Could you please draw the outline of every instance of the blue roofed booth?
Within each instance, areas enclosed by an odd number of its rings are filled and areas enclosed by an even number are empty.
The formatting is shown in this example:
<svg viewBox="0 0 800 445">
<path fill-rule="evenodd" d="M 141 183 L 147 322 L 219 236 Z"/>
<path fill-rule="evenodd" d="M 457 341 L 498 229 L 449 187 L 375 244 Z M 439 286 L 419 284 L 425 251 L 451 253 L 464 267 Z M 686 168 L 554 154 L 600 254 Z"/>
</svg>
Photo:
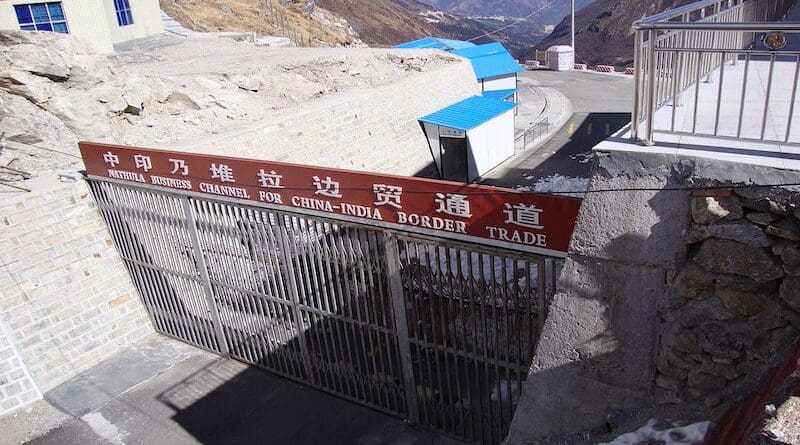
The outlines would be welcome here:
<svg viewBox="0 0 800 445">
<path fill-rule="evenodd" d="M 429 146 L 437 171 L 442 179 L 465 182 L 473 182 L 510 157 L 514 155 L 514 111 L 516 107 L 515 103 L 479 96 L 474 96 L 419 119 L 428 140 Z"/>
</svg>

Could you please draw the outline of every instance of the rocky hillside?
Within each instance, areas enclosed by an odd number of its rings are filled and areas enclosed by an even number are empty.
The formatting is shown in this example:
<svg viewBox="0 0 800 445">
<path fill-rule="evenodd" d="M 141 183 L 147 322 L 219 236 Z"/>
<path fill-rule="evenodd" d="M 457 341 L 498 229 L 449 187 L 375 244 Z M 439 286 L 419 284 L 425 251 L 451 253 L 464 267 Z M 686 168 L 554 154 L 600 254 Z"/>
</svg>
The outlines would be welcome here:
<svg viewBox="0 0 800 445">
<path fill-rule="evenodd" d="M 406 41 L 412 40 L 423 36 L 440 34 L 440 32 L 435 26 L 410 10 L 391 0 L 316 0 L 317 5 L 333 12 L 347 21 L 365 43 L 377 46 L 389 46 Z"/>
<path fill-rule="evenodd" d="M 221 38 L 203 36 L 187 38 L 172 36 L 161 37 L 157 48 L 109 56 L 96 53 L 80 40 L 65 34 L 0 31 L 0 133 L 8 145 L 0 154 L 0 164 L 36 174 L 81 166 L 76 141 L 86 140 L 144 146 L 170 147 L 229 131 L 271 118 L 277 113 L 308 105 L 333 95 L 391 84 L 416 73 L 438 69 L 457 60 L 450 55 L 427 51 L 413 54 L 387 50 L 359 48 L 265 48 Z M 16 176 L 6 177 L 0 171 L 0 179 L 20 180 Z"/>
<path fill-rule="evenodd" d="M 227 31 L 256 32 L 263 35 L 284 36 L 290 37 L 298 46 L 345 46 L 361 44 L 357 34 L 343 18 L 315 4 L 314 0 L 295 0 L 291 1 L 277 0 L 160 0 L 161 9 L 188 29 L 206 32 Z"/>
<path fill-rule="evenodd" d="M 635 21 L 662 11 L 689 3 L 695 0 L 653 0 L 649 1 L 633 0 L 598 0 L 577 11 L 576 17 L 576 47 L 577 61 L 592 64 L 612 64 L 621 66 L 632 65 L 634 44 L 632 26 Z M 537 49 L 544 50 L 553 45 L 570 43 L 570 28 L 569 17 L 566 17 L 555 29 L 552 34 L 537 45 Z"/>
</svg>

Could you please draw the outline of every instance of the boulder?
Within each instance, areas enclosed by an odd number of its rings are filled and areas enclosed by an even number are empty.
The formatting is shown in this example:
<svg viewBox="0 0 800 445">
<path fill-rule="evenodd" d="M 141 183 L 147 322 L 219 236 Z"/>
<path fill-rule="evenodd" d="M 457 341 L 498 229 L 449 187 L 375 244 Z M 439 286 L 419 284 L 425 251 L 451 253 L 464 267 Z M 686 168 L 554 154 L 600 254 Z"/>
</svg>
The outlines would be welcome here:
<svg viewBox="0 0 800 445">
<path fill-rule="evenodd" d="M 736 241 L 749 246 L 758 247 L 768 247 L 771 243 L 762 229 L 752 223 L 741 220 L 729 222 L 716 223 L 709 226 L 709 231 L 712 237 L 722 239 Z"/>
<path fill-rule="evenodd" d="M 729 197 L 696 197 L 692 199 L 691 208 L 693 221 L 698 224 L 709 224 L 721 220 L 733 220 L 743 218 L 743 211 L 741 201 L 734 195 Z"/>
<path fill-rule="evenodd" d="M 746 218 L 752 222 L 759 225 L 764 226 L 768 225 L 772 223 L 778 219 L 778 217 L 771 213 L 751 212 L 746 215 Z"/>
<path fill-rule="evenodd" d="M 793 218 L 785 218 L 767 226 L 766 230 L 768 234 L 792 241 L 800 241 L 800 221 Z"/>
<path fill-rule="evenodd" d="M 109 139 L 112 135 L 112 130 L 104 109 L 99 102 L 82 101 L 80 96 L 75 97 L 65 92 L 59 92 L 47 102 L 47 110 L 59 119 L 79 137 L 98 140 Z"/>
<path fill-rule="evenodd" d="M 791 277 L 787 277 L 782 284 L 780 290 L 780 299 L 789 307 L 795 311 L 800 312 L 800 277 L 793 276 Z"/>
<path fill-rule="evenodd" d="M 728 274 L 744 276 L 761 283 L 775 280 L 784 276 L 784 272 L 779 261 L 766 249 L 753 247 L 739 242 L 712 238 L 704 242 L 694 259 L 696 263 L 708 271 L 723 274 Z"/>
<path fill-rule="evenodd" d="M 122 113 L 127 108 L 128 104 L 124 98 L 124 94 L 121 88 L 116 87 L 109 85 L 101 85 L 92 90 L 93 97 L 100 103 L 105 104 L 106 108 L 110 113 L 118 115 Z"/>
<path fill-rule="evenodd" d="M 700 327 L 697 332 L 698 337 L 698 341 L 702 350 L 710 355 L 714 358 L 719 358 L 725 360 L 737 360 L 743 356 L 750 346 L 753 337 L 755 336 L 753 328 L 745 325 L 736 325 L 729 323 L 713 322 L 709 322 Z"/>
<path fill-rule="evenodd" d="M 196 99 L 192 97 L 189 93 L 179 90 L 175 90 L 170 93 L 166 99 L 166 103 L 178 105 L 188 109 L 199 110 L 201 109 L 201 107 Z"/>
</svg>

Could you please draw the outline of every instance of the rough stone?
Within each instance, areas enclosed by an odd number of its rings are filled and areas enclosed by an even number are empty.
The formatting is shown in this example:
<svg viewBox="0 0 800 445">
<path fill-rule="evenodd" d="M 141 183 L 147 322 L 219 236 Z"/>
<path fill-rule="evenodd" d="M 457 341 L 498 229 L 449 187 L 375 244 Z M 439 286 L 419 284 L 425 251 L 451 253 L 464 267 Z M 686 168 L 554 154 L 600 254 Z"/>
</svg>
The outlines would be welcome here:
<svg viewBox="0 0 800 445">
<path fill-rule="evenodd" d="M 745 325 L 731 325 L 730 323 L 710 322 L 700 327 L 697 332 L 701 349 L 714 357 L 725 359 L 734 360 L 738 359 L 743 356 L 748 347 L 753 336 L 754 331 L 752 327 Z"/>
<path fill-rule="evenodd" d="M 693 264 L 687 264 L 682 270 L 678 279 L 678 286 L 680 295 L 690 299 L 702 299 L 711 296 L 714 290 L 714 275 Z"/>
<path fill-rule="evenodd" d="M 108 121 L 105 117 L 105 111 L 100 103 L 94 102 L 82 102 L 66 93 L 59 93 L 49 100 L 47 104 L 48 111 L 58 118 L 62 120 L 62 122 L 79 136 L 90 136 L 98 138 L 105 138 L 110 137 L 113 133 Z"/>
<path fill-rule="evenodd" d="M 237 77 L 232 80 L 238 88 L 247 91 L 254 92 L 258 92 L 261 87 L 261 81 L 255 77 L 249 76 L 240 76 L 242 77 Z"/>
<path fill-rule="evenodd" d="M 786 246 L 782 250 L 780 254 L 782 260 L 785 266 L 796 266 L 800 265 L 800 244 L 792 244 Z"/>
<path fill-rule="evenodd" d="M 678 380 L 661 374 L 656 376 L 656 385 L 661 388 L 674 391 L 678 391 L 681 386 L 681 382 Z"/>
<path fill-rule="evenodd" d="M 754 248 L 738 242 L 726 240 L 720 240 L 712 238 L 704 242 L 694 260 L 698 264 L 708 271 L 724 274 L 731 274 L 749 277 L 757 282 L 766 282 L 775 280 L 784 276 L 784 272 L 779 262 L 763 248 Z"/>
<path fill-rule="evenodd" d="M 729 197 L 696 197 L 692 199 L 691 208 L 693 221 L 698 224 L 708 224 L 721 220 L 726 221 L 739 219 L 743 217 L 743 211 L 741 201 L 735 196 Z"/>
<path fill-rule="evenodd" d="M 752 316 L 762 311 L 768 307 L 770 295 L 773 295 L 777 288 L 769 283 L 756 283 L 748 279 L 729 276 L 722 276 L 717 279 L 715 290 L 716 295 L 723 301 L 727 307 L 740 314 L 746 316 Z"/>
<path fill-rule="evenodd" d="M 657 387 L 655 391 L 655 399 L 656 403 L 660 405 L 673 404 L 679 404 L 683 402 L 677 392 L 663 389 Z"/>
<path fill-rule="evenodd" d="M 770 225 L 767 228 L 767 233 L 771 235 L 777 236 L 792 241 L 800 241 L 800 223 L 795 219 L 789 218 L 785 218 Z"/>
<path fill-rule="evenodd" d="M 769 225 L 778 219 L 778 217 L 771 213 L 755 212 L 751 212 L 746 215 L 746 218 L 750 221 L 756 224 L 763 226 Z"/>
<path fill-rule="evenodd" d="M 677 355 L 671 349 L 665 346 L 659 355 L 656 366 L 659 372 L 664 375 L 678 380 L 682 380 L 686 378 L 688 374 L 688 370 L 694 366 L 684 366 L 683 364 L 685 360 L 678 358 L 676 360 Z"/>
<path fill-rule="evenodd" d="M 757 247 L 767 247 L 771 245 L 770 241 L 762 229 L 749 222 L 741 221 L 735 221 L 733 222 L 719 223 L 708 226 L 710 234 L 714 238 L 730 240 L 740 242 L 747 245 Z"/>
<path fill-rule="evenodd" d="M 800 312 L 800 277 L 787 277 L 782 284 L 780 290 L 780 297 L 783 302 L 793 310 Z"/>
<path fill-rule="evenodd" d="M 177 104 L 189 109 L 200 110 L 201 107 L 196 100 L 192 98 L 189 94 L 183 91 L 176 90 L 169 94 L 166 100 L 166 103 Z"/>
<path fill-rule="evenodd" d="M 707 321 L 723 321 L 733 319 L 738 315 L 729 309 L 717 296 L 698 301 L 693 301 L 686 305 L 681 312 L 681 317 L 678 319 L 676 324 L 683 327 L 696 327 Z"/>
<path fill-rule="evenodd" d="M 708 225 L 703 225 L 693 224 L 689 230 L 686 235 L 685 240 L 686 244 L 695 244 L 703 241 L 711 237 L 711 232 Z"/>
<path fill-rule="evenodd" d="M 735 190 L 736 194 L 744 198 L 743 203 L 745 207 L 764 212 L 769 212 L 781 215 L 787 215 L 789 209 L 787 204 L 791 197 L 790 191 L 780 188 L 751 187 L 753 188 L 740 188 Z"/>
<path fill-rule="evenodd" d="M 98 102 L 105 104 L 108 111 L 114 114 L 120 114 L 127 108 L 128 104 L 123 96 L 123 92 L 121 88 L 108 85 L 102 85 L 92 90 L 93 96 Z"/>
<path fill-rule="evenodd" d="M 800 220 L 800 208 L 795 208 L 793 211 L 794 217 Z"/>
<path fill-rule="evenodd" d="M 694 371 L 690 372 L 687 381 L 689 387 L 700 391 L 704 393 L 708 393 L 721 390 L 727 386 L 727 379 L 718 376 L 705 373 L 695 369 Z"/>
</svg>

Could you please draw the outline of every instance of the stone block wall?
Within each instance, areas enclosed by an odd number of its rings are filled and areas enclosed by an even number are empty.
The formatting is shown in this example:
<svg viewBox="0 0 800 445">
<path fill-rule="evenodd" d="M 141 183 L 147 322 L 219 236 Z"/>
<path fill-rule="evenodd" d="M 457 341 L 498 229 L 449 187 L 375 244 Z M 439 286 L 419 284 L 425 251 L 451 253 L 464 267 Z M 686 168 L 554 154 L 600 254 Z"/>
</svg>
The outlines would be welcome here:
<svg viewBox="0 0 800 445">
<path fill-rule="evenodd" d="M 0 324 L 0 416 L 41 398 L 41 393 L 29 373 L 23 361 L 1 321 Z"/>
<path fill-rule="evenodd" d="M 658 403 L 676 404 L 699 402 L 711 410 L 746 394 L 800 334 L 800 194 L 780 188 L 724 188 L 696 192 L 691 201 L 692 222 L 684 241 L 688 247 L 688 259 L 674 280 L 681 298 L 680 304 L 663 313 L 664 322 L 657 359 L 656 390 Z"/>
<path fill-rule="evenodd" d="M 21 366 L 26 366 L 39 390 L 45 392 L 153 332 L 149 319 L 126 269 L 118 255 L 102 218 L 96 208 L 88 187 L 84 181 L 65 184 L 55 181 L 39 191 L 0 200 L 0 324 L 6 326 L 7 341 L 14 345 Z M 0 406 L 9 400 L 9 394 L 0 391 Z M 0 344 L 0 364 L 4 359 L 4 347 Z"/>
<path fill-rule="evenodd" d="M 284 114 L 238 131 L 227 132 L 223 135 L 210 140 L 173 144 L 174 149 L 198 152 L 364 171 L 368 171 L 402 175 L 414 175 L 432 164 L 432 157 L 418 118 L 480 93 L 470 64 L 466 61 L 455 61 L 433 71 L 417 73 L 393 84 L 333 97 Z"/>
</svg>

